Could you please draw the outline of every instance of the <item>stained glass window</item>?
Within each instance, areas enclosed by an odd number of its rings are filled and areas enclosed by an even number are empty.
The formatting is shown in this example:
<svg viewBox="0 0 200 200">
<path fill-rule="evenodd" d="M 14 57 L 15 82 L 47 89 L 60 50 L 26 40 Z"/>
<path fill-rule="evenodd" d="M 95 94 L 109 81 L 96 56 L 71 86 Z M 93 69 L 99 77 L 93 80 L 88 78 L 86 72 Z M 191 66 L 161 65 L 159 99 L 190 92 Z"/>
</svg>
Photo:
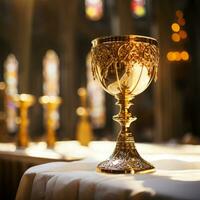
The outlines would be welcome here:
<svg viewBox="0 0 200 200">
<path fill-rule="evenodd" d="M 105 98 L 105 94 L 103 90 L 99 85 L 93 78 L 91 68 L 91 59 L 90 54 L 88 54 L 86 59 L 87 69 L 87 87 L 89 99 L 90 109 L 90 113 L 92 124 L 94 128 L 102 128 L 105 126 L 106 118 Z"/>
<path fill-rule="evenodd" d="M 15 132 L 17 128 L 16 123 L 17 115 L 17 111 L 15 105 L 12 100 L 12 97 L 18 93 L 18 88 L 17 90 L 18 82 L 18 62 L 13 54 L 9 54 L 4 64 L 4 68 L 5 72 L 4 73 L 4 77 L 6 85 L 7 104 L 7 127 L 9 132 Z"/>
<path fill-rule="evenodd" d="M 58 96 L 59 94 L 59 86 L 60 88 L 59 81 L 59 60 L 58 56 L 54 50 L 48 50 L 43 60 L 43 75 L 44 79 L 43 84 L 43 94 L 47 96 Z M 56 128 L 60 127 L 59 126 L 59 112 L 57 111 L 51 114 L 53 115 L 51 116 L 56 122 Z M 44 118 L 46 118 L 46 111 L 44 111 Z"/>
<path fill-rule="evenodd" d="M 146 11 L 145 2 L 146 4 L 145 0 L 131 0 L 131 8 L 132 14 L 136 17 L 142 17 L 146 15 Z"/>
<path fill-rule="evenodd" d="M 96 21 L 100 20 L 103 16 L 103 0 L 85 0 L 85 9 L 86 17 L 91 20 Z"/>
<path fill-rule="evenodd" d="M 59 95 L 59 59 L 55 51 L 51 50 L 48 50 L 44 58 L 43 63 L 43 77 L 44 75 L 43 89 L 44 95 L 52 96 L 56 96 Z"/>
</svg>

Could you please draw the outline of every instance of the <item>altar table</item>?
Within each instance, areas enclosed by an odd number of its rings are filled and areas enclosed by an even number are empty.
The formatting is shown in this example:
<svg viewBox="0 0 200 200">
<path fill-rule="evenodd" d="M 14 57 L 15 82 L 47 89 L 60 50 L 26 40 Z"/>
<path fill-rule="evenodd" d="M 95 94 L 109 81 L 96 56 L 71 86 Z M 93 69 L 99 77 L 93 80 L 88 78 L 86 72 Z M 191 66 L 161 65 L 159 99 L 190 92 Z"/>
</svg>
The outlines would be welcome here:
<svg viewBox="0 0 200 200">
<path fill-rule="evenodd" d="M 67 141 L 63 142 L 56 142 L 55 149 L 48 149 L 45 142 L 34 142 L 30 143 L 28 148 L 22 149 L 16 147 L 15 143 L 0 143 L 0 200 L 12 200 L 15 198 L 17 189 L 21 178 L 25 171 L 32 166 L 45 163 L 59 161 L 71 161 L 78 160 L 84 158 L 87 154 L 88 148 L 82 146 L 76 141 Z"/>
<path fill-rule="evenodd" d="M 111 152 L 115 144 L 97 143 L 93 142 L 89 147 L 90 151 L 90 156 L 80 161 L 68 162 L 55 162 L 36 166 L 31 168 L 26 171 L 21 180 L 17 193 L 16 200 L 38 200 L 42 199 L 49 200 L 62 200 L 66 199 L 73 200 L 88 200 L 92 199 L 99 200 L 123 200 L 127 199 L 146 200 L 150 199 L 167 200 L 195 200 L 200 199 L 200 146 L 182 145 L 171 146 L 147 144 L 137 144 L 139 150 L 144 158 L 150 161 L 156 168 L 156 172 L 151 174 L 119 175 L 96 173 L 95 168 L 98 162 L 105 159 Z"/>
</svg>

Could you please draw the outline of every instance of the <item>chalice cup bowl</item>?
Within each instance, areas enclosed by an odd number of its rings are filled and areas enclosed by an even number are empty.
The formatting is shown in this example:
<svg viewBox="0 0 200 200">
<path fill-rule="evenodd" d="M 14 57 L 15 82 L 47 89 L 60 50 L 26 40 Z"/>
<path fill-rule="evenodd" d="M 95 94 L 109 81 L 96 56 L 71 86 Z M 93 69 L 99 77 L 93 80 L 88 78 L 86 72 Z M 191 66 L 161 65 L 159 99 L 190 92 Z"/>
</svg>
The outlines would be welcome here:
<svg viewBox="0 0 200 200">
<path fill-rule="evenodd" d="M 92 41 L 91 56 L 92 71 L 94 78 L 98 81 L 105 91 L 114 96 L 117 100 L 117 105 L 119 105 L 120 109 L 119 113 L 112 118 L 119 123 L 121 127 L 117 140 L 115 149 L 110 158 L 98 164 L 97 171 L 100 172 L 122 174 L 147 173 L 155 170 L 154 166 L 141 157 L 136 149 L 133 135 L 130 130 L 130 124 L 137 119 L 131 115 L 130 107 L 135 96 L 143 92 L 149 85 L 153 79 L 156 80 L 159 60 L 159 53 L 158 44 L 155 39 L 149 37 L 134 35 L 127 35 L 125 36 L 112 36 L 97 38 Z"/>
</svg>

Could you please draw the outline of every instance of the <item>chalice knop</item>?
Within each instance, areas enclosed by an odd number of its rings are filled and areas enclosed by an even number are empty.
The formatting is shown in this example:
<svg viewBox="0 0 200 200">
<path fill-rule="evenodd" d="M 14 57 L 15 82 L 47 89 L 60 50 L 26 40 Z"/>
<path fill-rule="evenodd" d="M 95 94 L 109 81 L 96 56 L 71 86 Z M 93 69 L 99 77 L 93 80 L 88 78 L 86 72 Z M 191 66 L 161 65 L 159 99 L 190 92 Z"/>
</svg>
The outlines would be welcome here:
<svg viewBox="0 0 200 200">
<path fill-rule="evenodd" d="M 157 40 L 149 37 L 133 35 L 127 35 L 125 36 L 111 36 L 98 38 L 92 41 L 91 58 L 92 69 L 94 78 L 99 82 L 105 91 L 114 96 L 117 100 L 117 105 L 119 105 L 120 109 L 119 113 L 112 118 L 121 125 L 121 130 L 118 136 L 115 149 L 110 158 L 98 164 L 96 171 L 110 173 L 145 173 L 154 171 L 155 167 L 141 157 L 136 149 L 133 135 L 130 130 L 130 124 L 137 119 L 133 117 L 130 111 L 131 102 L 135 96 L 143 92 L 149 85 L 154 78 L 156 81 L 159 58 L 159 52 Z"/>
</svg>

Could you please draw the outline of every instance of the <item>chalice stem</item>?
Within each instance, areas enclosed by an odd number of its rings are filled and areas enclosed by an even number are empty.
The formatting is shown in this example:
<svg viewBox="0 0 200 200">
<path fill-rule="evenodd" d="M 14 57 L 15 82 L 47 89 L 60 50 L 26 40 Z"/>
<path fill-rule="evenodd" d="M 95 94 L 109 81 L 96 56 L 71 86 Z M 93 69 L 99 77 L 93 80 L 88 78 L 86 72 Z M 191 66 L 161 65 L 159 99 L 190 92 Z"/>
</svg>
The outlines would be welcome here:
<svg viewBox="0 0 200 200">
<path fill-rule="evenodd" d="M 136 149 L 133 135 L 130 130 L 130 127 L 131 123 L 137 119 L 136 117 L 132 117 L 132 115 L 129 109 L 133 103 L 131 102 L 134 97 L 135 96 L 124 93 L 120 94 L 122 95 L 118 95 L 114 97 L 118 100 L 116 104 L 120 106 L 120 110 L 118 114 L 113 117 L 113 119 L 119 123 L 121 127 L 121 129 L 117 139 L 115 150 L 109 159 L 100 163 L 97 167 L 97 171 L 109 173 L 144 173 L 153 172 L 154 170 L 154 166 L 153 166 L 148 162 L 141 157 Z"/>
<path fill-rule="evenodd" d="M 130 131 L 130 127 L 131 123 L 137 119 L 136 117 L 132 117 L 132 115 L 129 109 L 133 104 L 131 101 L 134 97 L 135 96 L 128 95 L 122 94 L 124 95 L 119 95 L 114 97 L 117 99 L 116 106 L 117 104 L 120 108 L 119 113 L 113 117 L 113 120 L 117 121 L 120 125 L 121 126 L 121 130 L 118 136 L 117 142 L 123 143 L 130 142 L 130 141 L 133 142 L 134 140 L 132 133 Z"/>
</svg>

